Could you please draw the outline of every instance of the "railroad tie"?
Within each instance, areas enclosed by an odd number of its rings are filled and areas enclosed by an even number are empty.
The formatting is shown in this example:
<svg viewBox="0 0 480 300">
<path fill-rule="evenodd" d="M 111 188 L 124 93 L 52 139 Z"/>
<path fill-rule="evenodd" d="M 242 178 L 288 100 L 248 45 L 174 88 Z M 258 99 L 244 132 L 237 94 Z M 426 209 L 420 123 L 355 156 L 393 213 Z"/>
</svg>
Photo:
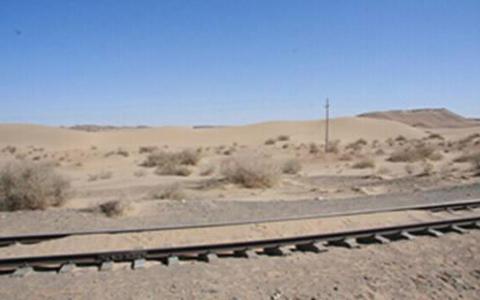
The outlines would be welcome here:
<svg viewBox="0 0 480 300">
<path fill-rule="evenodd" d="M 131 269 L 132 268 L 134 270 L 141 269 L 145 268 L 146 260 L 142 258 L 138 258 L 140 259 L 135 259 L 132 263 Z"/>
<path fill-rule="evenodd" d="M 24 277 L 28 275 L 34 271 L 32 267 L 30 266 L 23 266 L 18 268 L 17 268 L 11 276 L 14 277 Z"/>
<path fill-rule="evenodd" d="M 460 234 L 463 234 L 468 233 L 468 230 L 465 229 L 456 225 L 452 225 L 450 228 L 451 230 Z"/>
<path fill-rule="evenodd" d="M 408 240 L 414 240 L 416 237 L 408 232 L 406 231 L 402 231 L 400 234 L 400 236 Z"/>
<path fill-rule="evenodd" d="M 169 256 L 165 259 L 165 263 L 167 266 L 171 266 L 174 265 L 179 264 L 179 257 L 177 256 Z"/>
<path fill-rule="evenodd" d="M 376 235 L 373 236 L 374 240 L 381 244 L 386 244 L 390 243 L 390 240 L 384 236 L 376 234 Z"/>
<path fill-rule="evenodd" d="M 105 261 L 101 263 L 100 267 L 100 271 L 111 271 L 113 268 L 113 262 L 111 261 Z"/>
<path fill-rule="evenodd" d="M 430 235 L 434 237 L 440 237 L 444 235 L 443 233 L 433 228 L 428 228 L 426 232 Z"/>
<path fill-rule="evenodd" d="M 65 273 L 69 273 L 73 271 L 75 269 L 76 265 L 73 263 L 69 263 L 71 262 L 64 264 L 63 264 L 59 270 L 58 273 L 62 273 L 61 274 Z"/>
<path fill-rule="evenodd" d="M 242 250 L 235 250 L 234 252 L 234 256 L 237 257 L 250 258 L 248 259 L 254 258 L 258 258 L 258 256 L 256 252 L 254 250 L 250 249 L 244 249 Z"/>
<path fill-rule="evenodd" d="M 264 253 L 271 256 L 285 256 L 290 251 L 284 247 L 276 246 L 272 246 L 274 247 L 270 247 L 264 248 Z"/>
<path fill-rule="evenodd" d="M 299 244 L 298 244 L 295 246 L 297 250 L 308 252 L 310 252 L 319 253 L 328 251 L 328 248 L 321 242 L 313 242 L 315 243 Z"/>
<path fill-rule="evenodd" d="M 217 254 L 215 253 L 210 252 L 208 253 L 204 253 L 199 255 L 199 259 L 202 261 L 211 263 L 212 262 L 216 261 L 218 258 Z"/>
</svg>

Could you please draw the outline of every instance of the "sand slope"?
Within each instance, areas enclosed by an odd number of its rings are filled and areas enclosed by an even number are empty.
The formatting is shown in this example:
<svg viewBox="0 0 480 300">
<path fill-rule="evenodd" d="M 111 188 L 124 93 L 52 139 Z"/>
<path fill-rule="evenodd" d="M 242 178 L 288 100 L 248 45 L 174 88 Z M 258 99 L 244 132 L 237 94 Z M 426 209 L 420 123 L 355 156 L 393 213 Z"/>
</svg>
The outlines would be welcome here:
<svg viewBox="0 0 480 300">
<path fill-rule="evenodd" d="M 289 135 L 293 143 L 323 142 L 325 121 L 277 121 L 250 125 L 218 128 L 195 129 L 187 127 L 165 127 L 138 129 L 123 129 L 111 131 L 95 132 L 85 132 L 68 129 L 35 125 L 8 124 L 0 125 L 0 146 L 13 145 L 24 146 L 33 145 L 42 147 L 67 149 L 80 148 L 88 148 L 92 146 L 105 147 L 137 147 L 141 145 L 167 145 L 175 147 L 183 147 L 228 145 L 234 143 L 249 145 L 262 144 L 267 138 L 274 138 L 280 135 Z M 425 135 L 423 130 L 393 121 L 354 117 L 352 118 L 339 118 L 331 121 L 331 138 L 347 142 L 362 138 L 369 140 L 377 139 L 382 140 L 400 135 L 410 138 L 418 138 Z"/>
<path fill-rule="evenodd" d="M 463 128 L 475 126 L 480 126 L 480 122 L 477 120 L 469 119 L 443 108 L 441 109 L 426 109 L 404 110 L 395 110 L 379 112 L 372 112 L 359 115 L 361 117 L 365 117 L 388 120 L 398 121 L 415 127 L 432 128 Z"/>
</svg>

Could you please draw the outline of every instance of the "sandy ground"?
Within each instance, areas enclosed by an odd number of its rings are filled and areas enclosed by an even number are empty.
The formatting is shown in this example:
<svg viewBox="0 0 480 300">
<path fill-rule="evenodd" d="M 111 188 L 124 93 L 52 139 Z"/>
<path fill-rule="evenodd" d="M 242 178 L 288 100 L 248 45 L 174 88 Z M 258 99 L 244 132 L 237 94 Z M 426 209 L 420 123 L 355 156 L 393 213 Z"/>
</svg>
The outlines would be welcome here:
<svg viewBox="0 0 480 300">
<path fill-rule="evenodd" d="M 99 272 L 95 270 L 84 270 L 68 274 L 57 275 L 49 273 L 35 274 L 25 278 L 0 277 L 0 299 L 188 299 L 478 299 L 480 295 L 480 258 L 477 254 L 480 250 L 480 232 L 473 231 L 466 235 L 449 234 L 441 238 L 421 237 L 413 241 L 401 241 L 385 245 L 370 245 L 357 250 L 335 248 L 322 254 L 298 253 L 285 257 L 260 257 L 256 259 L 225 258 L 211 263 L 183 262 L 179 265 L 168 267 L 159 264 L 135 271 L 126 269 L 109 272 Z"/>
</svg>

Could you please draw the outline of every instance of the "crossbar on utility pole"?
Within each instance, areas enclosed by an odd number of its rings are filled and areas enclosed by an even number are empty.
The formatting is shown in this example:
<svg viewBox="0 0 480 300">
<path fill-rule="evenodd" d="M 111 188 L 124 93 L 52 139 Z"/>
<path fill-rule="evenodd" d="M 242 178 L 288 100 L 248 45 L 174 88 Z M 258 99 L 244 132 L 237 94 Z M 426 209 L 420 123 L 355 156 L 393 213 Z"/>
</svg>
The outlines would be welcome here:
<svg viewBox="0 0 480 300">
<path fill-rule="evenodd" d="M 327 97 L 325 107 L 326 118 L 325 133 L 325 153 L 327 153 L 329 149 L 328 145 L 329 143 L 329 107 L 330 107 L 329 103 L 329 99 Z"/>
</svg>

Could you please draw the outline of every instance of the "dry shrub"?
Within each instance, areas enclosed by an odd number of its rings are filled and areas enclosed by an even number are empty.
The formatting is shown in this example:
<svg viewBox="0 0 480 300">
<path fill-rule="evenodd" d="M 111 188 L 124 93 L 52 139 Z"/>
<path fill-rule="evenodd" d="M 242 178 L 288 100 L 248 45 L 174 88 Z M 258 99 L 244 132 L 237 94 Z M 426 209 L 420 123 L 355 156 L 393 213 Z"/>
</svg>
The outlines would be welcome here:
<svg viewBox="0 0 480 300">
<path fill-rule="evenodd" d="M 105 154 L 105 157 L 109 157 L 115 155 L 126 157 L 130 156 L 129 155 L 129 152 L 127 150 L 120 148 L 114 151 L 110 151 Z"/>
<path fill-rule="evenodd" d="M 352 168 L 356 169 L 360 169 L 373 168 L 375 167 L 375 162 L 371 159 L 363 159 L 359 161 L 352 165 Z"/>
<path fill-rule="evenodd" d="M 177 200 L 181 200 L 185 199 L 186 196 L 184 191 L 179 184 L 172 184 L 162 188 L 161 190 L 154 193 L 153 196 L 154 199 L 159 199 L 164 200 L 162 199 Z"/>
<path fill-rule="evenodd" d="M 309 146 L 309 153 L 312 154 L 317 154 L 321 151 L 319 146 L 315 143 L 310 143 Z"/>
<path fill-rule="evenodd" d="M 466 162 L 471 163 L 475 171 L 480 171 L 480 152 L 476 152 L 476 153 L 465 154 L 461 156 L 456 158 L 454 161 L 457 162 Z"/>
<path fill-rule="evenodd" d="M 211 165 L 205 165 L 201 167 L 199 172 L 200 176 L 208 176 L 212 175 L 215 171 L 215 167 L 214 166 L 210 164 Z"/>
<path fill-rule="evenodd" d="M 361 138 L 356 141 L 349 144 L 344 148 L 346 149 L 350 149 L 356 151 L 358 151 L 362 149 L 364 145 L 365 146 L 369 143 L 364 139 Z"/>
<path fill-rule="evenodd" d="M 237 184 L 247 188 L 266 188 L 273 187 L 278 181 L 280 174 L 279 167 L 269 158 L 253 154 L 248 155 L 243 155 L 230 158 L 223 161 L 221 167 L 221 173 L 227 181 Z"/>
<path fill-rule="evenodd" d="M 266 140 L 264 144 L 267 145 L 274 145 L 276 142 L 276 140 L 272 138 L 270 138 Z"/>
<path fill-rule="evenodd" d="M 382 149 L 377 149 L 374 154 L 378 156 L 382 156 L 385 155 L 385 151 Z"/>
<path fill-rule="evenodd" d="M 106 180 L 111 178 L 113 177 L 113 173 L 110 171 L 100 171 L 100 172 L 93 174 L 89 174 L 88 177 L 88 181 Z"/>
<path fill-rule="evenodd" d="M 142 146 L 140 147 L 139 148 L 139 152 L 140 154 L 147 153 L 152 153 L 158 150 L 159 148 L 156 146 Z"/>
<path fill-rule="evenodd" d="M 326 150 L 327 152 L 336 154 L 339 153 L 340 140 L 336 140 L 334 141 L 329 142 L 326 148 Z"/>
<path fill-rule="evenodd" d="M 400 149 L 394 151 L 387 160 L 393 162 L 412 162 L 428 160 L 437 161 L 443 158 L 442 154 L 436 152 L 434 148 L 423 144 L 420 145 L 408 147 Z"/>
<path fill-rule="evenodd" d="M 99 207 L 101 212 L 105 214 L 108 217 L 118 217 L 126 215 L 128 211 L 130 211 L 132 207 L 131 207 L 130 203 L 125 202 L 125 201 L 114 200 L 101 204 Z"/>
<path fill-rule="evenodd" d="M 2 149 L 2 153 L 3 152 L 9 153 L 13 155 L 17 150 L 18 149 L 14 146 L 10 146 L 10 145 Z"/>
<path fill-rule="evenodd" d="M 164 175 L 185 176 L 189 176 L 192 172 L 188 167 L 181 165 L 180 165 L 175 162 L 170 162 L 172 163 L 166 163 L 160 166 L 159 165 L 155 171 L 155 174 L 160 175 Z"/>
<path fill-rule="evenodd" d="M 52 165 L 48 164 L 37 164 L 25 161 L 7 164 L 0 172 L 0 210 L 12 211 L 21 210 L 31 210 L 44 209 L 55 206 L 61 206 L 67 199 L 70 185 L 69 181 L 57 173 Z"/>
<path fill-rule="evenodd" d="M 442 141 L 446 139 L 441 135 L 436 133 L 432 133 L 426 138 L 429 139 L 435 139 L 442 140 Z"/>
<path fill-rule="evenodd" d="M 281 135 L 277 137 L 277 141 L 289 141 L 290 139 L 291 138 L 287 135 Z"/>
<path fill-rule="evenodd" d="M 400 135 L 396 137 L 395 140 L 397 142 L 405 142 L 408 140 L 402 135 Z"/>
<path fill-rule="evenodd" d="M 196 151 L 188 149 L 178 152 L 174 152 L 156 151 L 147 156 L 146 160 L 142 164 L 142 166 L 147 167 L 162 167 L 166 165 L 195 165 L 199 162 L 201 157 L 200 154 Z"/>
<path fill-rule="evenodd" d="M 434 172 L 434 168 L 433 164 L 432 164 L 428 162 L 423 162 L 422 167 L 422 172 L 417 175 L 421 177 L 424 176 L 429 176 L 433 174 Z"/>
<path fill-rule="evenodd" d="M 302 168 L 302 166 L 299 160 L 297 159 L 290 159 L 286 161 L 285 161 L 282 167 L 282 172 L 285 174 L 296 174 L 300 172 Z"/>
<path fill-rule="evenodd" d="M 461 147 L 471 143 L 475 141 L 476 139 L 480 138 L 480 133 L 474 133 L 464 138 L 459 140 L 458 143 Z"/>
<path fill-rule="evenodd" d="M 338 159 L 340 160 L 338 161 L 350 161 L 354 158 L 353 157 L 351 153 L 345 153 L 341 155 L 340 155 Z"/>
<path fill-rule="evenodd" d="M 137 177 L 145 177 L 147 174 L 148 173 L 144 170 L 138 170 L 134 172 L 134 176 Z"/>
</svg>

